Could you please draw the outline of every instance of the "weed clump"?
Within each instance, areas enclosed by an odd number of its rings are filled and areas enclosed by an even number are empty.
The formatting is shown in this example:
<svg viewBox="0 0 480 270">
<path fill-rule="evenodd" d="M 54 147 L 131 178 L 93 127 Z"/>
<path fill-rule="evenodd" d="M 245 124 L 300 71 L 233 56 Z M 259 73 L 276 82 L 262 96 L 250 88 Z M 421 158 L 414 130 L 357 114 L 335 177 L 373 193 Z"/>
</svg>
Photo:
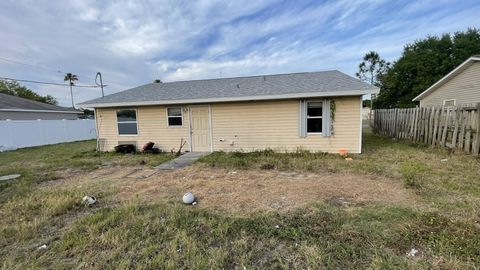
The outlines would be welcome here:
<svg viewBox="0 0 480 270">
<path fill-rule="evenodd" d="M 408 188 L 421 189 L 424 184 L 423 173 L 425 170 L 425 166 L 422 165 L 422 164 L 410 162 L 405 162 L 401 165 L 400 170 L 401 174 L 404 181 L 405 186 Z"/>
</svg>

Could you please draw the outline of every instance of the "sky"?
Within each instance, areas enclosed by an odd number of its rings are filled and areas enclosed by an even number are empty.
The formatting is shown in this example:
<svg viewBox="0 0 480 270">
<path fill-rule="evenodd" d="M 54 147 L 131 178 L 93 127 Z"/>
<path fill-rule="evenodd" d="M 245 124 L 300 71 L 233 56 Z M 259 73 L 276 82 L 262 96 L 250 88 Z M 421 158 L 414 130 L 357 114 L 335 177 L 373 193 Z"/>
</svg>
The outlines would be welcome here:
<svg viewBox="0 0 480 270">
<path fill-rule="evenodd" d="M 65 72 L 75 73 L 79 78 L 78 85 L 94 85 L 96 72 L 102 72 L 106 94 L 111 94 L 160 79 L 164 82 L 184 80 L 314 71 L 339 70 L 354 77 L 364 54 L 372 50 L 377 51 L 381 57 L 389 61 L 394 61 L 400 56 L 404 46 L 426 36 L 463 31 L 470 27 L 480 28 L 480 0 L 455 1 L 441 0 L 397 1 L 368 0 L 342 1 L 279 1 L 275 0 L 231 1 L 219 0 L 173 1 L 120 0 L 110 1 L 79 0 L 75 1 L 59 0 L 1 0 L 0 5 L 0 77 L 62 83 Z M 70 89 L 66 86 L 59 86 L 21 83 L 41 94 L 54 95 L 62 106 L 70 106 Z M 102 96 L 99 88 L 74 88 L 74 99 L 77 103 Z"/>
</svg>

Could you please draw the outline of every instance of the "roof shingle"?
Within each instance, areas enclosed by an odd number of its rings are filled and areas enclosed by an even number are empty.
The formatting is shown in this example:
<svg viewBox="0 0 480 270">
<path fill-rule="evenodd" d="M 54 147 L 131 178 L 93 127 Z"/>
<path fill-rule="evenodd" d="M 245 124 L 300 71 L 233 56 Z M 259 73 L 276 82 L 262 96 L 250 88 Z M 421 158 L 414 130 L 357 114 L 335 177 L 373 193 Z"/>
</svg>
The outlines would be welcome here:
<svg viewBox="0 0 480 270">
<path fill-rule="evenodd" d="M 105 107 L 109 104 L 117 104 L 139 103 L 146 104 L 149 102 L 171 102 L 187 100 L 210 100 L 211 102 L 250 97 L 263 97 L 288 95 L 297 94 L 301 93 L 306 95 L 336 92 L 345 94 L 352 91 L 361 92 L 365 94 L 378 92 L 378 88 L 372 86 L 357 79 L 335 70 L 333 71 L 315 72 L 269 75 L 215 79 L 170 82 L 166 83 L 152 83 L 144 85 L 96 99 L 80 103 L 80 105 L 91 105 Z"/>
<path fill-rule="evenodd" d="M 31 100 L 23 98 L 2 93 L 0 93 L 0 109 L 3 110 L 39 110 L 46 111 L 44 110 L 53 111 L 67 111 L 72 112 L 76 111 L 80 113 L 81 112 L 72 108 L 63 107 L 44 103 Z"/>
</svg>

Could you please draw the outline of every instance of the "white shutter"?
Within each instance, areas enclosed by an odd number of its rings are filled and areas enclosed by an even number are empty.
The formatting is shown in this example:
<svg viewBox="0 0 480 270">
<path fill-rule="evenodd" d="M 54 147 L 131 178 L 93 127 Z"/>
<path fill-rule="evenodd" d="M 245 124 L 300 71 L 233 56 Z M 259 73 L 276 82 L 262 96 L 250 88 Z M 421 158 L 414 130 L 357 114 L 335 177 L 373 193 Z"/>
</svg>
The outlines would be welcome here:
<svg viewBox="0 0 480 270">
<path fill-rule="evenodd" d="M 307 121 L 306 117 L 307 113 L 307 102 L 304 100 L 299 100 L 299 137 L 302 138 L 306 138 L 307 136 Z"/>
<path fill-rule="evenodd" d="M 323 118 L 322 125 L 322 136 L 327 137 L 331 136 L 331 118 L 330 103 L 330 99 L 325 99 L 323 100 L 322 109 L 322 114 Z"/>
</svg>

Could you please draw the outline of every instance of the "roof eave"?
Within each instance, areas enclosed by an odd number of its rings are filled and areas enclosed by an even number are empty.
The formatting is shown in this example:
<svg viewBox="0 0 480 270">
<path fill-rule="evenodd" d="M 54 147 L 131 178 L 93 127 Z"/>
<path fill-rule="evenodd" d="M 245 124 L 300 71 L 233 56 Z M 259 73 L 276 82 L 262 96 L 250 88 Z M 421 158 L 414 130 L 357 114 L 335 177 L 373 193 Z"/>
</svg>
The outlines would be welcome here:
<svg viewBox="0 0 480 270">
<path fill-rule="evenodd" d="M 24 109 L 16 109 L 12 108 L 10 109 L 6 108 L 8 109 L 0 109 L 0 111 L 17 112 L 29 112 L 48 113 L 64 113 L 79 114 L 83 114 L 83 112 L 81 111 L 71 111 L 53 110 L 42 110 Z"/>
<path fill-rule="evenodd" d="M 163 100 L 155 101 L 124 102 L 104 103 L 85 102 L 77 104 L 85 108 L 103 108 L 114 107 L 137 106 L 167 105 L 186 104 L 211 103 L 233 102 L 242 101 L 249 101 L 272 100 L 286 99 L 305 98 L 325 97 L 340 96 L 356 96 L 368 94 L 375 94 L 379 93 L 379 89 L 375 87 L 375 88 L 368 90 L 333 91 L 329 92 L 305 93 L 300 93 L 276 95 L 251 96 L 237 97 L 212 98 L 196 99 Z"/>
<path fill-rule="evenodd" d="M 414 101 L 419 101 L 424 97 L 428 95 L 432 92 L 437 88 L 445 83 L 464 69 L 470 64 L 476 61 L 480 61 L 480 57 L 476 56 L 472 56 L 465 61 L 453 70 L 439 80 L 427 89 L 411 100 Z"/>
</svg>

